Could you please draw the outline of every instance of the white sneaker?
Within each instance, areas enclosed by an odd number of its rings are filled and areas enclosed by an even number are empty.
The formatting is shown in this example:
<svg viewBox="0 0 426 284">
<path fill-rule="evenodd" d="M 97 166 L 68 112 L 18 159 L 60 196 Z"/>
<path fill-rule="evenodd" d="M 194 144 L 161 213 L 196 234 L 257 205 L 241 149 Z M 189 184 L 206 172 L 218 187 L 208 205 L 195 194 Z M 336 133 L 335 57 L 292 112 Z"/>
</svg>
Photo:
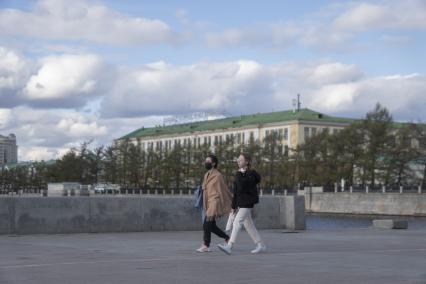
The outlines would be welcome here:
<svg viewBox="0 0 426 284">
<path fill-rule="evenodd" d="M 257 244 L 255 249 L 251 251 L 252 254 L 256 254 L 261 253 L 266 251 L 266 247 L 263 243 L 259 243 Z"/>
<path fill-rule="evenodd" d="M 199 248 L 195 250 L 198 252 L 203 253 L 207 252 L 211 252 L 210 248 L 205 245 L 203 245 Z"/>
<path fill-rule="evenodd" d="M 230 255 L 232 250 L 232 246 L 228 244 L 219 244 L 218 246 L 220 250 L 229 255 Z"/>
</svg>

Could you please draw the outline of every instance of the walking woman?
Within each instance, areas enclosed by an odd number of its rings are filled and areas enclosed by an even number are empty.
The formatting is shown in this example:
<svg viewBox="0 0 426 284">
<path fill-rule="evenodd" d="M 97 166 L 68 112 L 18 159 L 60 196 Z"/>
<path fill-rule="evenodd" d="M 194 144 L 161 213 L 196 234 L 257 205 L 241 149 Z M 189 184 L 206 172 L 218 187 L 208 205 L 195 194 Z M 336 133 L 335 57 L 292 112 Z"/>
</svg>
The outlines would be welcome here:
<svg viewBox="0 0 426 284">
<path fill-rule="evenodd" d="M 260 183 L 261 177 L 256 171 L 250 168 L 250 157 L 246 154 L 241 154 L 237 161 L 239 169 L 235 175 L 234 192 L 232 207 L 233 213 L 238 210 L 234 219 L 232 231 L 230 239 L 227 244 L 219 245 L 218 246 L 222 251 L 228 254 L 231 254 L 232 248 L 236 241 L 237 237 L 243 226 L 244 226 L 256 246 L 254 250 L 251 251 L 252 255 L 266 251 L 266 247 L 256 228 L 252 219 L 252 212 L 254 205 L 259 202 L 259 197 L 257 189 L 257 184 Z"/>
<path fill-rule="evenodd" d="M 227 242 L 229 240 L 229 236 L 219 228 L 216 226 L 216 219 L 227 214 L 231 211 L 232 195 L 227 186 L 221 173 L 217 170 L 218 160 L 216 156 L 212 154 L 209 154 L 205 161 L 205 167 L 207 171 L 204 177 L 203 184 L 203 206 L 205 214 L 205 218 L 203 223 L 204 237 L 204 242 L 202 246 L 196 250 L 199 252 L 210 252 L 211 232 L 222 238 Z"/>
</svg>

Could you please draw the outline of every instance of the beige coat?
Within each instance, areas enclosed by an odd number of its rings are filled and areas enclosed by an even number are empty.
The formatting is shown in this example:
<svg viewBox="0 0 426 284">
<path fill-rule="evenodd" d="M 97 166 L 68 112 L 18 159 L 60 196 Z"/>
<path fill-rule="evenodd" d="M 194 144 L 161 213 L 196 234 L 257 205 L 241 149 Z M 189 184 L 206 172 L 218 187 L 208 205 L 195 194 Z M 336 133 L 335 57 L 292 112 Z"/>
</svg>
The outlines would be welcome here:
<svg viewBox="0 0 426 284">
<path fill-rule="evenodd" d="M 206 215 L 206 218 L 210 220 L 219 217 L 223 216 L 231 212 L 232 199 L 232 195 L 227 186 L 221 173 L 216 169 L 212 169 L 205 174 L 202 187 L 203 187 L 203 204 Z"/>
</svg>

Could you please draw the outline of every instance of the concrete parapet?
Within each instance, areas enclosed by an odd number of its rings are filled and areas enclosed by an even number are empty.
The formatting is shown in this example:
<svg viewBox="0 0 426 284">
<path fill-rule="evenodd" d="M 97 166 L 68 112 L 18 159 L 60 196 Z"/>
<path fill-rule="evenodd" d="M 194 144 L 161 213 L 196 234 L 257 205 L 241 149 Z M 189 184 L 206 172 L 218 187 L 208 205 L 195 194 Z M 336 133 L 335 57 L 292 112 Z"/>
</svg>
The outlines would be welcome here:
<svg viewBox="0 0 426 284">
<path fill-rule="evenodd" d="M 307 212 L 322 213 L 355 214 L 384 215 L 418 216 L 426 216 L 426 195 L 423 194 L 411 193 L 398 194 L 394 193 L 370 193 L 368 194 L 361 192 L 354 193 L 341 192 L 337 193 L 317 193 L 305 194 Z"/>
<path fill-rule="evenodd" d="M 7 197 L 0 197 L 0 234 L 75 233 L 98 232 L 121 232 L 198 230 L 202 229 L 200 212 L 195 208 L 192 196 L 140 196 L 136 195 L 132 197 Z M 253 214 L 255 224 L 260 229 L 269 229 L 284 228 L 292 230 L 305 229 L 305 212 L 303 196 L 269 196 L 260 198 L 260 203 L 256 205 Z M 219 226 L 224 226 L 227 217 L 218 220 Z"/>
</svg>

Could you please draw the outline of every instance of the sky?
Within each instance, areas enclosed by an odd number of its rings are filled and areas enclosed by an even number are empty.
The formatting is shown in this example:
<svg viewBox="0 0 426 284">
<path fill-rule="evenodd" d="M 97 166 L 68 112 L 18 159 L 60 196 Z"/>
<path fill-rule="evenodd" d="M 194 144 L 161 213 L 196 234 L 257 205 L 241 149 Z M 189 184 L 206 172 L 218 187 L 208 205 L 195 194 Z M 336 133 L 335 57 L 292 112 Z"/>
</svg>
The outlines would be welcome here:
<svg viewBox="0 0 426 284">
<path fill-rule="evenodd" d="M 426 0 L 343 1 L 268 1 L 179 1 L 165 0 L 161 1 L 15 0 L 0 0 L 0 135 L 16 134 L 18 141 L 18 159 L 22 161 L 55 159 L 85 141 L 93 141 L 93 146 L 110 144 L 116 139 L 138 128 L 163 124 L 165 118 L 199 112 L 234 115 L 285 110 L 292 109 L 292 100 L 300 93 L 302 106 L 331 115 L 358 118 L 363 117 L 378 102 L 389 109 L 396 121 L 426 122 Z"/>
</svg>

